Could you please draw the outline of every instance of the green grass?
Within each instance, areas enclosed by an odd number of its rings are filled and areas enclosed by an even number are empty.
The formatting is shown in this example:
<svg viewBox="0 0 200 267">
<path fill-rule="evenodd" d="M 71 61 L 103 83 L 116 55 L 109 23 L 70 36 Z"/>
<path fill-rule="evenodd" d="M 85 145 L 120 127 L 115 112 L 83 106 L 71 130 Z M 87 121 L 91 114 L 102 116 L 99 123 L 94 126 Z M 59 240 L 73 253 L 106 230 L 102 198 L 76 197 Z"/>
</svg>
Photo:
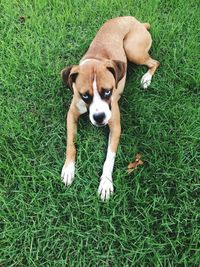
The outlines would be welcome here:
<svg viewBox="0 0 200 267">
<path fill-rule="evenodd" d="M 0 207 L 0 265 L 5 267 L 18 266 L 71 266 L 117 266 L 199 266 L 200 262 L 200 203 L 199 199 L 200 191 L 200 96 L 199 25 L 200 27 L 198 0 L 158 1 L 124 1 L 120 0 L 88 1 L 44 1 L 19 1 L 13 0 L 0 2 L 0 56 L 1 60 L 0 77 Z M 142 21 L 150 23 L 153 42 L 151 53 L 152 57 L 160 61 L 161 65 L 154 78 L 150 89 L 144 92 L 140 87 L 140 80 L 147 68 L 130 66 L 125 91 L 120 103 L 122 127 L 122 134 L 113 176 L 115 189 L 115 193 L 109 202 L 101 203 L 97 196 L 97 190 L 107 146 L 107 130 L 93 127 L 86 116 L 80 119 L 76 144 L 78 149 L 76 179 L 70 188 L 66 188 L 59 178 L 65 155 L 65 118 L 72 96 L 63 86 L 59 76 L 63 66 L 78 63 L 100 26 L 108 19 L 120 15 L 132 15 Z M 134 159 L 136 152 L 141 152 L 144 165 L 129 175 L 126 172 L 127 164 Z M 25 24 L 19 22 L 19 16 L 25 16 Z"/>
</svg>

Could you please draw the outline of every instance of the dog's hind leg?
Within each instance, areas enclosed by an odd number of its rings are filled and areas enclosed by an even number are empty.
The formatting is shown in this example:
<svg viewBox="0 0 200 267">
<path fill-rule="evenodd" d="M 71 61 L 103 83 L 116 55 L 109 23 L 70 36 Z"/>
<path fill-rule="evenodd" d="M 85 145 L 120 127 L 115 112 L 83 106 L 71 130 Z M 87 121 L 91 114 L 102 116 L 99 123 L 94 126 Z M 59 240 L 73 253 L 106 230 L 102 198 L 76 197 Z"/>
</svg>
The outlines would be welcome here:
<svg viewBox="0 0 200 267">
<path fill-rule="evenodd" d="M 152 77 L 154 74 L 160 63 L 156 60 L 153 59 L 149 56 L 150 57 L 145 60 L 145 61 L 141 63 L 141 65 L 145 65 L 149 68 L 147 72 L 142 76 L 141 82 L 141 86 L 145 89 L 150 85 Z"/>
<path fill-rule="evenodd" d="M 137 22 L 133 26 L 130 31 L 127 35 L 124 40 L 124 47 L 128 60 L 138 65 L 145 65 L 150 69 L 143 76 L 141 80 L 141 84 L 144 89 L 145 89 L 150 85 L 152 77 L 159 65 L 159 62 L 151 58 L 148 52 L 150 48 L 152 43 L 152 39 L 150 34 L 147 29 L 151 26 L 147 23 L 142 24 L 142 23 Z"/>
</svg>

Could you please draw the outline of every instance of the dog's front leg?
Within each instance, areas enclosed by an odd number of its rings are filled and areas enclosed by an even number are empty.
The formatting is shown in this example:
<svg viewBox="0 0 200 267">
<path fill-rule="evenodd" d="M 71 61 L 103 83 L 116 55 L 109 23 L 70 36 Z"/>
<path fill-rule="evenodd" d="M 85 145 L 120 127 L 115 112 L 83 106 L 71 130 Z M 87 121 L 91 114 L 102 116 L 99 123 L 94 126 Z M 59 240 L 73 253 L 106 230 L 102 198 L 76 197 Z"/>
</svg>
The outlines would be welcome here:
<svg viewBox="0 0 200 267">
<path fill-rule="evenodd" d="M 120 113 L 118 103 L 117 101 L 111 104 L 112 108 L 112 117 L 109 123 L 110 132 L 106 159 L 104 163 L 102 176 L 101 177 L 100 184 L 98 189 L 98 193 L 103 201 L 107 199 L 112 195 L 114 190 L 113 187 L 112 175 L 114 166 L 115 158 L 120 137 L 121 131 L 120 117 Z"/>
<path fill-rule="evenodd" d="M 75 137 L 77 129 L 77 122 L 80 115 L 80 114 L 75 106 L 73 102 L 72 102 L 69 110 L 67 114 L 67 141 L 66 154 L 66 158 L 64 166 L 63 165 L 61 176 L 65 185 L 71 185 L 72 181 L 73 183 L 75 172 L 75 162 L 76 150 L 74 142 L 75 142 Z"/>
</svg>

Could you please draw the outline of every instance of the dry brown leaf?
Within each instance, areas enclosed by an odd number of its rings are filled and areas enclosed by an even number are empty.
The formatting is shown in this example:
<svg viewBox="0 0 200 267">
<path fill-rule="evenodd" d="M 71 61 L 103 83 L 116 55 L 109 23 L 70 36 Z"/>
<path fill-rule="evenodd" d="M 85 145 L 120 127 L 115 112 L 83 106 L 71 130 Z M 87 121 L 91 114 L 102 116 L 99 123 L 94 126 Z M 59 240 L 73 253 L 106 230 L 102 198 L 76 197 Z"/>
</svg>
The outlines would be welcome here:
<svg viewBox="0 0 200 267">
<path fill-rule="evenodd" d="M 138 153 L 137 153 L 135 161 L 131 163 L 129 163 L 128 168 L 128 173 L 130 173 L 135 169 L 137 169 L 138 165 L 143 165 L 143 161 L 141 159 L 141 155 Z"/>
</svg>

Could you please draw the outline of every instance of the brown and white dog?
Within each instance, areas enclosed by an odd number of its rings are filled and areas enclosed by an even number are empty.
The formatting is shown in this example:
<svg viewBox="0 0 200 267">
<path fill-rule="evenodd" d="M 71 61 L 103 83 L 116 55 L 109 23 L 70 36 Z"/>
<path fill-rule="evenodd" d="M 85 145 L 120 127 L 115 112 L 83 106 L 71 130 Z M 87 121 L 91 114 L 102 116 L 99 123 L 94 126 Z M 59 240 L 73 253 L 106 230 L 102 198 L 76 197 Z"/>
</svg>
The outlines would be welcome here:
<svg viewBox="0 0 200 267">
<path fill-rule="evenodd" d="M 62 70 L 61 75 L 64 82 L 73 92 L 73 98 L 67 116 L 67 137 L 66 160 L 62 170 L 61 176 L 65 185 L 70 185 L 74 179 L 75 171 L 75 159 L 76 151 L 74 142 L 77 126 L 77 121 L 80 115 L 89 110 L 89 117 L 92 124 L 96 126 L 103 126 L 108 124 L 110 130 L 106 160 L 105 160 L 98 190 L 99 195 L 102 200 L 108 199 L 113 192 L 113 186 L 112 175 L 116 153 L 121 133 L 120 116 L 120 112 L 118 102 L 123 91 L 125 85 L 127 65 L 127 61 L 140 65 L 146 65 L 149 69 L 143 76 L 141 80 L 142 87 L 146 89 L 150 84 L 153 75 L 159 65 L 159 62 L 151 58 L 148 52 L 151 46 L 152 41 L 150 33 L 146 30 L 151 26 L 147 23 L 141 23 L 133 17 L 129 16 L 125 17 L 119 17 L 109 20 L 101 27 L 86 53 L 80 61 L 78 65 L 68 67 Z"/>
</svg>

